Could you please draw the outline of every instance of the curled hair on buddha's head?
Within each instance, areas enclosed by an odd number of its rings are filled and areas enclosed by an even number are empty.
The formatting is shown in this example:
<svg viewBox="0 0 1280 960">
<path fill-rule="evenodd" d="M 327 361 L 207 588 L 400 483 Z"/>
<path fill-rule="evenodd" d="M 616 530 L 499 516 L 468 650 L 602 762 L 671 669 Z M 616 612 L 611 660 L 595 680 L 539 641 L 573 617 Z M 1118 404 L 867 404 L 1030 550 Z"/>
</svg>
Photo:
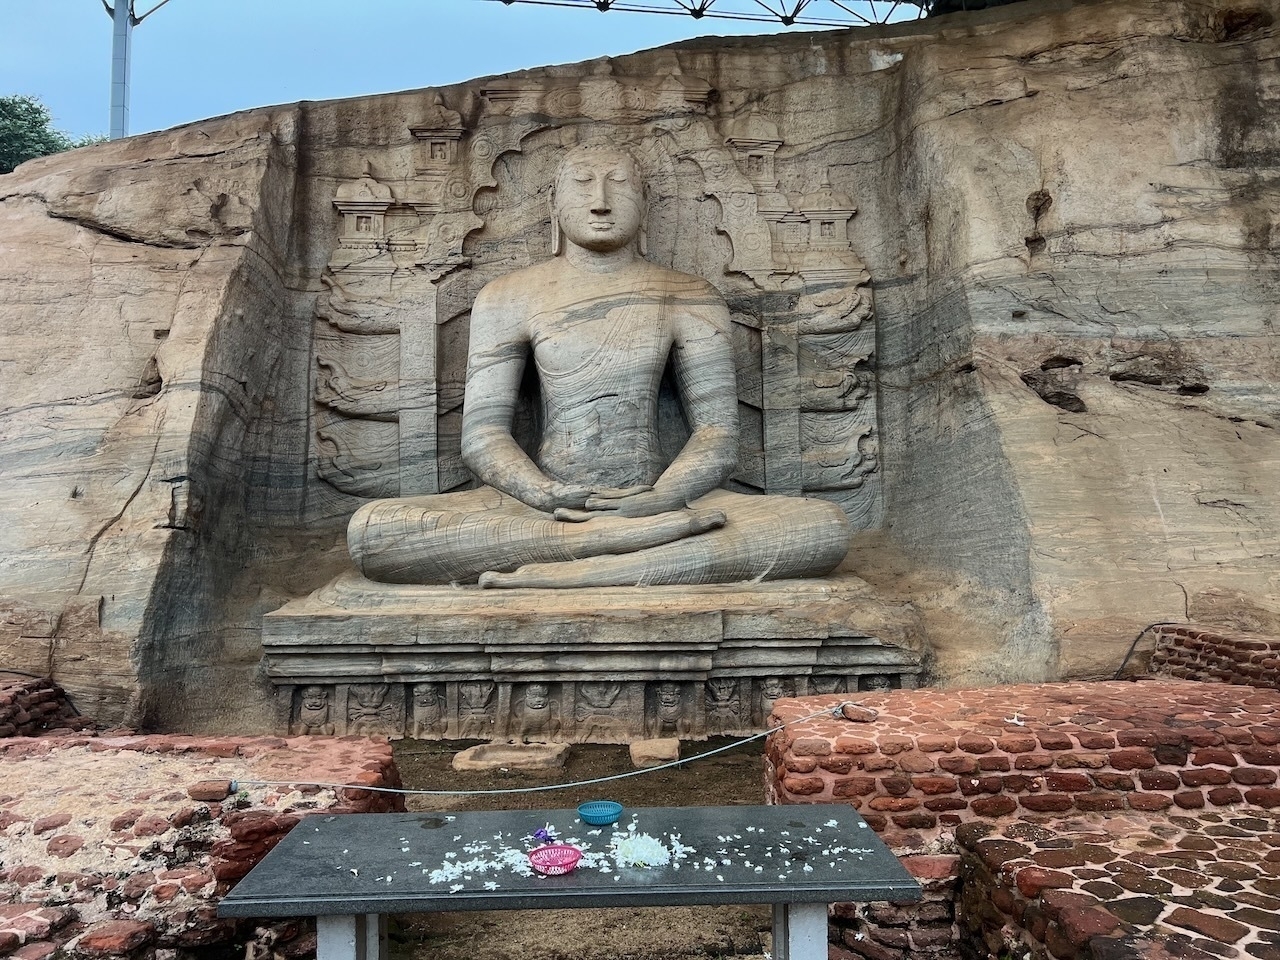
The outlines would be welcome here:
<svg viewBox="0 0 1280 960">
<path fill-rule="evenodd" d="M 637 239 L 639 255 L 643 257 L 647 255 L 647 221 L 649 188 L 644 168 L 630 149 L 605 140 L 596 140 L 578 144 L 568 149 L 561 158 L 553 175 L 549 197 L 551 224 L 552 256 L 559 256 L 563 248 L 563 239 L 556 207 L 556 199 L 561 178 L 566 170 L 576 161 L 585 157 L 613 155 L 625 159 L 630 165 L 640 186 L 643 215 Z"/>
</svg>

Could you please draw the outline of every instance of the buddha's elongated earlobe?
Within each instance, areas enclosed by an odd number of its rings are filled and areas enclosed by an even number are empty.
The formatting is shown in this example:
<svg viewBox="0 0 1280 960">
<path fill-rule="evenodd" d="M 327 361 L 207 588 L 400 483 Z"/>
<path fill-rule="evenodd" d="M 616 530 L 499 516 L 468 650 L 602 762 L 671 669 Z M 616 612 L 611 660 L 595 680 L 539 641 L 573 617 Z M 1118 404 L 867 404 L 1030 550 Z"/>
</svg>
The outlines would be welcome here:
<svg viewBox="0 0 1280 960">
<path fill-rule="evenodd" d="M 637 241 L 638 252 L 641 258 L 647 257 L 648 247 L 647 225 L 649 214 L 649 188 L 648 183 L 641 180 L 641 218 Z M 633 167 L 639 174 L 639 169 L 632 156 Z"/>
<path fill-rule="evenodd" d="M 553 257 L 560 255 L 563 245 L 563 238 L 556 207 L 556 199 L 555 186 L 553 182 L 549 196 L 549 203 L 551 222 L 551 251 Z"/>
</svg>

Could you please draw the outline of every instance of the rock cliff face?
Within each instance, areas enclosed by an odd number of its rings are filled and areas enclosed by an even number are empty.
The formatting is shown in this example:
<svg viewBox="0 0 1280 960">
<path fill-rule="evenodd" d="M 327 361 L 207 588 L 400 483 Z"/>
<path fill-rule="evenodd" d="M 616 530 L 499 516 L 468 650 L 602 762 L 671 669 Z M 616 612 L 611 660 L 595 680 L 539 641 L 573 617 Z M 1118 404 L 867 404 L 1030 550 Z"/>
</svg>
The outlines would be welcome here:
<svg viewBox="0 0 1280 960">
<path fill-rule="evenodd" d="M 848 564 L 885 593 L 907 593 L 923 613 L 936 680 L 975 683 L 1110 674 L 1145 624 L 1198 616 L 1246 629 L 1275 615 L 1280 577 L 1280 351 L 1274 330 L 1280 298 L 1280 79 L 1274 6 L 1256 0 L 1120 1 L 1027 3 L 892 28 L 697 43 L 428 91 L 257 110 L 31 162 L 0 181 L 0 664 L 55 676 L 87 714 L 166 727 L 256 730 L 279 724 L 259 663 L 261 615 L 344 570 L 343 521 L 366 497 L 455 487 L 457 396 L 470 299 L 486 280 L 549 254 L 545 184 L 563 145 L 597 135 L 634 143 L 654 168 L 652 247 L 658 258 L 709 277 L 730 299 L 747 354 L 765 356 L 797 301 L 829 312 L 836 280 L 876 305 L 856 334 L 799 328 L 799 399 L 788 406 L 745 377 L 739 391 L 760 422 L 740 478 L 746 487 L 777 488 L 778 443 L 794 445 L 795 487 L 840 501 L 863 531 Z M 418 354 L 414 329 L 436 331 Z"/>
</svg>

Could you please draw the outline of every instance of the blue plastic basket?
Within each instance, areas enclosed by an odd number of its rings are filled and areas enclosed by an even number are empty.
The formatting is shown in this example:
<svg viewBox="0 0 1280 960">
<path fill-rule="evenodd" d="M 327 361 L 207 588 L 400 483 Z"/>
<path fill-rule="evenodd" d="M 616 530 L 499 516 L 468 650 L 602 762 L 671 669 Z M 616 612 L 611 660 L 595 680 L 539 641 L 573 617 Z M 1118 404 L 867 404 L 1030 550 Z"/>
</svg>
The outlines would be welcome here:
<svg viewBox="0 0 1280 960">
<path fill-rule="evenodd" d="M 620 817 L 624 807 L 620 804 L 612 801 L 590 801 L 580 805 L 577 809 L 580 819 L 585 823 L 596 826 L 613 825 Z"/>
</svg>

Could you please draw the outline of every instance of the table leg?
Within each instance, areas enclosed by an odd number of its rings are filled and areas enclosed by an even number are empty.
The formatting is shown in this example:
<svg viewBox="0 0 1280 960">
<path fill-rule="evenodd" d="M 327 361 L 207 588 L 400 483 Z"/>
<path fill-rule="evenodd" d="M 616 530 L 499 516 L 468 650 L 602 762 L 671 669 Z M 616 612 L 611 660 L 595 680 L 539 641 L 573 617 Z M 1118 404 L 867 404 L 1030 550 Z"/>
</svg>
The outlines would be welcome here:
<svg viewBox="0 0 1280 960">
<path fill-rule="evenodd" d="M 387 960 L 388 954 L 388 917 L 383 914 L 370 914 L 364 916 L 366 937 L 366 960 Z"/>
<path fill-rule="evenodd" d="M 385 915 L 370 914 L 362 915 L 317 916 L 317 960 L 384 960 L 387 956 L 387 919 Z"/>
<path fill-rule="evenodd" d="M 826 960 L 828 955 L 827 942 L 827 905 L 822 903 L 785 903 L 773 905 L 773 944 L 772 957 L 776 960 Z"/>
</svg>

